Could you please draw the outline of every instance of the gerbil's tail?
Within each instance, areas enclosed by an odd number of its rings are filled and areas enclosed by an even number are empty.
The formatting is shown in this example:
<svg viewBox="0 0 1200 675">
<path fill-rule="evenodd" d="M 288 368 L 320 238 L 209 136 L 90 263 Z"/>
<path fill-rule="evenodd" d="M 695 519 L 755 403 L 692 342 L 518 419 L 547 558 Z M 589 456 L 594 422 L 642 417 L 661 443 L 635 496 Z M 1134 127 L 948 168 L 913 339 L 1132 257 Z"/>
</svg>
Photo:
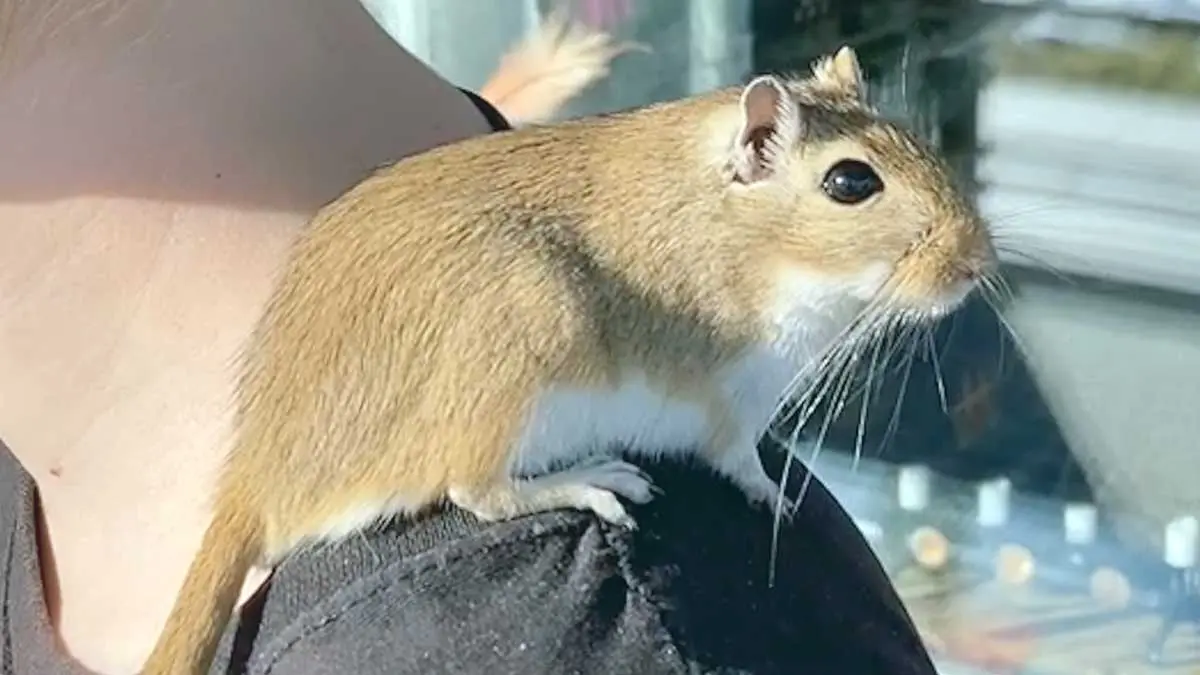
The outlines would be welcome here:
<svg viewBox="0 0 1200 675">
<path fill-rule="evenodd" d="M 140 675 L 207 675 L 221 636 L 231 617 L 248 572 L 258 560 L 262 550 L 262 534 L 259 520 L 244 508 L 217 508 L 202 541 L 201 549 L 192 563 L 165 626 Z"/>
<path fill-rule="evenodd" d="M 567 21 L 559 14 L 553 14 L 543 20 L 540 26 L 503 57 L 498 68 L 478 94 L 494 105 L 514 127 L 544 122 L 556 114 L 563 104 L 609 73 L 610 62 L 620 54 L 635 49 L 646 49 L 638 45 L 614 43 L 610 34 Z"/>
</svg>

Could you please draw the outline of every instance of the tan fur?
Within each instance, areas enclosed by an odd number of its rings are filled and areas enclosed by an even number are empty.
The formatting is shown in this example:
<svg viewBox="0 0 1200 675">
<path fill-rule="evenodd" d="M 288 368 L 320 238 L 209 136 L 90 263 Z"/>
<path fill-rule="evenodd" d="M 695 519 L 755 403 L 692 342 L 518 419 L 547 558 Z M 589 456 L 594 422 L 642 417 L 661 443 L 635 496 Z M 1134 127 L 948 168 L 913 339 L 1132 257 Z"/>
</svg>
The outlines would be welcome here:
<svg viewBox="0 0 1200 675">
<path fill-rule="evenodd" d="M 615 43 L 609 34 L 569 22 L 556 13 L 548 17 L 528 36 L 502 59 L 498 68 L 480 90 L 480 95 L 494 105 L 514 127 L 546 122 L 555 115 L 566 102 L 608 75 L 610 63 L 621 54 L 634 49 L 635 45 Z"/>
<path fill-rule="evenodd" d="M 613 387 L 624 369 L 641 368 L 659 386 L 721 411 L 708 378 L 714 370 L 770 337 L 763 323 L 778 270 L 792 265 L 837 279 L 881 259 L 898 264 L 892 283 L 897 303 L 931 302 L 953 284 L 991 265 L 986 229 L 950 183 L 937 157 L 905 132 L 874 117 L 853 93 L 856 65 L 788 85 L 805 119 L 805 139 L 787 152 L 780 174 L 759 186 L 730 185 L 727 163 L 739 122 L 739 87 L 626 113 L 474 138 L 401 161 L 362 182 L 319 213 L 298 244 L 244 357 L 234 445 L 217 491 L 217 511 L 166 627 L 143 673 L 199 675 L 209 665 L 214 637 L 229 619 L 230 597 L 254 556 L 270 565 L 363 504 L 386 504 L 410 514 L 448 497 L 485 518 L 509 518 L 514 507 L 506 456 L 537 392 L 552 383 Z M 888 186 L 881 198 L 850 208 L 830 203 L 817 189 L 826 166 L 842 157 L 861 157 L 876 165 Z"/>
</svg>

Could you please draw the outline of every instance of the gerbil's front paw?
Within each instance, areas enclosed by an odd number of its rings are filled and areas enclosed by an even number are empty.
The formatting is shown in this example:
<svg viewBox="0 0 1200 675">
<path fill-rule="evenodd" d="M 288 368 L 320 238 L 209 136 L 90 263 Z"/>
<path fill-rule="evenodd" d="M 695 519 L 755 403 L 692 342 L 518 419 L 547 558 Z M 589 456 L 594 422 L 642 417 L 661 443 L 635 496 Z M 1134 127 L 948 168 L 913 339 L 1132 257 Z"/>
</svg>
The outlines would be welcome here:
<svg viewBox="0 0 1200 675">
<path fill-rule="evenodd" d="M 600 457 L 588 460 L 570 469 L 541 479 L 562 486 L 560 489 L 572 494 L 575 508 L 592 511 L 603 520 L 623 528 L 636 529 L 636 524 L 618 498 L 618 495 L 638 504 L 645 504 L 652 500 L 658 490 L 647 475 L 639 468 L 631 463 Z"/>
<path fill-rule="evenodd" d="M 630 516 L 625 508 L 613 492 L 590 486 L 578 486 L 580 492 L 576 507 L 582 509 L 590 510 L 603 520 L 623 529 L 633 530 L 637 528 L 636 521 Z"/>
<path fill-rule="evenodd" d="M 757 480 L 750 484 L 743 484 L 739 485 L 752 506 L 759 507 L 765 507 L 774 515 L 777 511 L 784 522 L 790 521 L 796 509 L 796 503 L 791 499 L 782 495 L 780 486 L 768 478 L 764 480 Z"/>
<path fill-rule="evenodd" d="M 482 487 L 452 486 L 446 494 L 450 501 L 486 521 L 504 520 L 524 515 L 564 508 L 591 511 L 601 519 L 620 527 L 633 529 L 637 526 L 619 499 L 618 495 L 638 504 L 649 502 L 656 491 L 649 477 L 637 467 L 626 462 L 602 458 L 588 461 L 569 469 L 525 480 Z"/>
<path fill-rule="evenodd" d="M 787 523 L 791 521 L 796 512 L 798 505 L 795 501 L 785 496 L 780 499 L 780 490 L 777 485 L 775 492 L 765 503 L 766 506 L 774 516 L 777 512 L 781 521 Z"/>
<path fill-rule="evenodd" d="M 564 478 L 607 490 L 638 504 L 646 504 L 661 492 L 653 483 L 649 476 L 635 465 L 621 460 L 612 460 L 600 457 L 586 461 L 562 474 Z"/>
<path fill-rule="evenodd" d="M 790 520 L 796 509 L 795 502 L 782 494 L 781 486 L 767 474 L 753 445 L 749 445 L 743 448 L 734 449 L 718 455 L 712 466 L 740 489 L 752 507 L 763 506 L 773 514 L 778 513 L 781 518 L 786 521 Z"/>
</svg>

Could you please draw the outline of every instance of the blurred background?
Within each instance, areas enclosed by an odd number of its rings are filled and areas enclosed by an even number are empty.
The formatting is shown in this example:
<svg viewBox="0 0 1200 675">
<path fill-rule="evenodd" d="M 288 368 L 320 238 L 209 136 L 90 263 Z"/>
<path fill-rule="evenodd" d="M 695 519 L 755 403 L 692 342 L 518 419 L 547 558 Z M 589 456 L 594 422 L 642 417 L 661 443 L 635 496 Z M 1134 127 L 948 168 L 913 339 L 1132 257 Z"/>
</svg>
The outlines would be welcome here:
<svg viewBox="0 0 1200 675">
<path fill-rule="evenodd" d="M 876 104 L 940 145 L 989 218 L 1004 250 L 1009 296 L 977 299 L 915 346 L 901 345 L 887 362 L 868 368 L 813 455 L 822 413 L 800 429 L 799 453 L 864 524 L 947 672 L 1134 673 L 1200 673 L 1200 611 L 1194 594 L 1195 519 L 1200 513 L 1200 43 L 1200 0 L 365 0 L 370 9 L 395 39 L 459 86 L 479 90 L 504 53 L 554 9 L 653 49 L 618 57 L 610 76 L 569 104 L 564 118 L 621 109 L 744 82 L 753 72 L 802 72 L 812 59 L 846 42 L 858 48 Z M 924 523 L 936 531 L 952 562 L 914 566 L 911 533 Z M 1007 578 L 1001 604 L 985 599 L 999 576 Z M 1002 498 L 1002 516 L 983 516 L 988 501 Z M 1193 625 L 1154 641 L 1176 619 Z M 795 421 L 784 419 L 777 435 L 791 436 Z M 1092 562 L 1071 567 L 1085 548 Z M 1058 572 L 1065 586 L 1044 586 Z"/>
</svg>

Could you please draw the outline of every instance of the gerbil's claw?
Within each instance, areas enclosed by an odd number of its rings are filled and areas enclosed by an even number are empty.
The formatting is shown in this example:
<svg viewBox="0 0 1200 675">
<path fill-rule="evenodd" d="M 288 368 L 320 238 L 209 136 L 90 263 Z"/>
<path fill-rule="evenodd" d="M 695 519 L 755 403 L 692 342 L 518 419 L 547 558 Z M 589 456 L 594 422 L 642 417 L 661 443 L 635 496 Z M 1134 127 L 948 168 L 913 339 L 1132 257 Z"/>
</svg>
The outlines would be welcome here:
<svg viewBox="0 0 1200 675">
<path fill-rule="evenodd" d="M 661 494 L 648 475 L 635 465 L 624 461 L 612 460 L 579 470 L 583 481 L 591 485 L 609 490 L 637 504 L 645 504 L 652 500 L 657 494 Z"/>
<path fill-rule="evenodd" d="M 772 488 L 763 501 L 767 509 L 774 515 L 778 509 L 780 518 L 784 522 L 790 522 L 797 511 L 798 504 L 790 498 L 780 495 L 781 489 L 777 483 L 772 482 Z"/>
<path fill-rule="evenodd" d="M 627 529 L 636 529 L 636 525 L 617 497 L 623 497 L 636 504 L 646 504 L 654 498 L 654 486 L 650 478 L 638 467 L 628 462 L 602 458 L 588 460 L 570 469 L 536 479 L 525 485 L 524 490 L 534 486 L 550 490 L 562 490 L 574 493 L 575 508 L 593 511 L 603 520 Z"/>
<path fill-rule="evenodd" d="M 756 507 L 760 506 L 766 508 L 773 516 L 778 509 L 781 522 L 790 522 L 796 511 L 797 505 L 792 499 L 780 495 L 781 489 L 777 483 L 768 478 L 764 480 L 756 480 L 752 483 L 738 483 L 740 487 L 751 505 Z"/>
<path fill-rule="evenodd" d="M 601 519 L 626 529 L 636 529 L 636 524 L 619 499 L 618 495 L 638 504 L 649 502 L 653 497 L 653 485 L 649 477 L 633 464 L 617 460 L 603 460 L 584 464 L 570 469 L 511 484 L 494 485 L 486 489 L 451 488 L 448 492 L 449 499 L 460 507 L 487 521 L 504 520 L 534 513 L 569 508 L 594 512 Z"/>
<path fill-rule="evenodd" d="M 536 479 L 543 481 L 555 481 L 561 483 L 582 483 L 606 489 L 637 504 L 645 504 L 663 493 L 644 471 L 634 464 L 602 455 L 587 458 L 565 470 Z"/>
<path fill-rule="evenodd" d="M 772 501 L 767 504 L 773 514 L 778 506 L 778 509 L 781 521 L 785 523 L 790 523 L 797 510 L 798 505 L 790 498 L 784 497 L 781 504 L 777 501 Z"/>
<path fill-rule="evenodd" d="M 620 501 L 613 493 L 600 489 L 593 488 L 585 493 L 586 506 L 603 520 L 623 529 L 633 530 L 637 529 L 636 521 L 630 516 Z"/>
</svg>

